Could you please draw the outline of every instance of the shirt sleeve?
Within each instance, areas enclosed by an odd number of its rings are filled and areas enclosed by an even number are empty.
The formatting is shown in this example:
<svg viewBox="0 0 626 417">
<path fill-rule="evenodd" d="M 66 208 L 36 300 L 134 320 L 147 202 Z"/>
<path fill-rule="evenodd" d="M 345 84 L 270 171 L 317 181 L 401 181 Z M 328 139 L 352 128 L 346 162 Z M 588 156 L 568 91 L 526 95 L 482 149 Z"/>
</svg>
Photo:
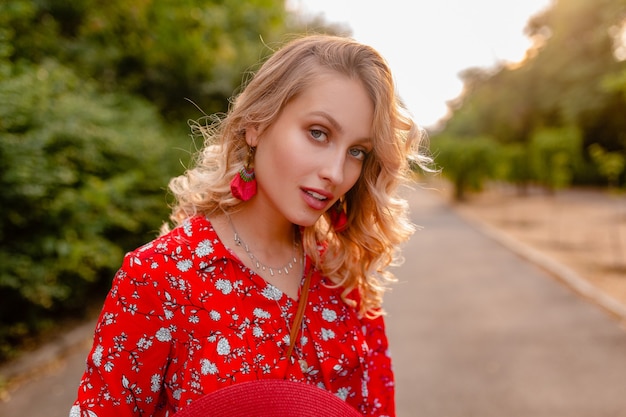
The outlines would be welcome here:
<svg viewBox="0 0 626 417">
<path fill-rule="evenodd" d="M 113 281 L 112 287 L 106 299 L 96 327 L 92 347 L 86 362 L 86 369 L 80 383 L 77 397 L 69 416 L 152 416 L 163 404 L 161 385 L 169 357 L 172 325 L 164 324 L 166 314 L 163 298 L 167 296 L 150 276 L 150 267 L 135 252 L 126 256 Z"/>
<path fill-rule="evenodd" d="M 394 377 L 383 315 L 372 319 L 366 318 L 362 319 L 369 351 L 368 360 L 368 366 L 369 394 L 372 399 L 373 415 L 384 417 L 391 417 L 395 416 L 395 386 Z"/>
</svg>

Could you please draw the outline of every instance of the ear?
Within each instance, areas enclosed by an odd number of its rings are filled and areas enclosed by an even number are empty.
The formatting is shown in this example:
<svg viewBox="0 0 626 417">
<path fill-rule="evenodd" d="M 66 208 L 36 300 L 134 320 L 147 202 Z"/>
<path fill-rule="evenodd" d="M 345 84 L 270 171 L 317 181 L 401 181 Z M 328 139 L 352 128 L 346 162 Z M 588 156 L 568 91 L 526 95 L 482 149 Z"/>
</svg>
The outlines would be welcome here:
<svg viewBox="0 0 626 417">
<path fill-rule="evenodd" d="M 258 145 L 259 139 L 259 130 L 257 126 L 255 125 L 250 125 L 246 126 L 245 134 L 245 138 L 247 143 L 250 147 L 255 147 Z"/>
</svg>

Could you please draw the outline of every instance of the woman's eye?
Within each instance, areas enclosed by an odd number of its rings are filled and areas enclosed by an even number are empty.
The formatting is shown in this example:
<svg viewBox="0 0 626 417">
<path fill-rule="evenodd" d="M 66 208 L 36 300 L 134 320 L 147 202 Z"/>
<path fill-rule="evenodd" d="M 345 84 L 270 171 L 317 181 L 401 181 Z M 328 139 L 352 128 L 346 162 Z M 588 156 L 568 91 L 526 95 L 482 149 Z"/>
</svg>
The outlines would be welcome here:
<svg viewBox="0 0 626 417">
<path fill-rule="evenodd" d="M 326 135 L 324 131 L 317 129 L 312 129 L 309 131 L 312 138 L 317 141 L 324 141 Z"/>
<path fill-rule="evenodd" d="M 364 150 L 359 148 L 353 148 L 349 150 L 349 154 L 354 157 L 360 160 L 364 160 L 367 154 L 368 153 Z"/>
</svg>

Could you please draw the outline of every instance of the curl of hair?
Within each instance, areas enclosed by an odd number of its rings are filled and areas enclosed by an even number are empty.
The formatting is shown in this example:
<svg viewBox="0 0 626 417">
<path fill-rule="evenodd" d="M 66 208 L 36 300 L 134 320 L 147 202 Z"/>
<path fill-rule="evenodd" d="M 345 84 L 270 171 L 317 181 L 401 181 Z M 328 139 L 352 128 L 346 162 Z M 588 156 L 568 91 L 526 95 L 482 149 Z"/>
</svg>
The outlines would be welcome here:
<svg viewBox="0 0 626 417">
<path fill-rule="evenodd" d="M 343 287 L 343 301 L 353 305 L 358 303 L 347 296 L 356 288 L 359 294 L 358 308 L 361 314 L 371 316 L 382 314 L 382 296 L 395 279 L 387 268 L 401 263 L 399 247 L 415 230 L 408 217 L 408 204 L 398 193 L 400 186 L 412 179 L 415 165 L 427 170 L 430 160 L 423 146 L 426 135 L 413 121 L 396 93 L 394 81 L 387 63 L 375 49 L 348 38 L 324 35 L 309 35 L 293 40 L 270 56 L 232 103 L 228 114 L 209 119 L 207 124 L 192 124 L 192 130 L 202 135 L 205 141 L 192 168 L 169 182 L 170 189 L 177 200 L 170 218 L 177 225 L 186 218 L 198 214 L 208 215 L 218 211 L 233 212 L 240 202 L 230 194 L 229 182 L 244 163 L 248 148 L 245 138 L 246 126 L 256 126 L 261 131 L 275 121 L 284 107 L 300 93 L 316 82 L 322 73 L 335 72 L 361 81 L 374 105 L 373 132 L 373 148 L 364 161 L 362 172 L 357 182 L 345 196 L 349 228 L 337 234 L 331 227 L 328 214 L 323 215 L 315 225 L 303 228 L 302 235 L 304 249 L 324 275 L 336 285 Z M 326 250 L 319 251 L 320 244 L 325 246 Z"/>
</svg>

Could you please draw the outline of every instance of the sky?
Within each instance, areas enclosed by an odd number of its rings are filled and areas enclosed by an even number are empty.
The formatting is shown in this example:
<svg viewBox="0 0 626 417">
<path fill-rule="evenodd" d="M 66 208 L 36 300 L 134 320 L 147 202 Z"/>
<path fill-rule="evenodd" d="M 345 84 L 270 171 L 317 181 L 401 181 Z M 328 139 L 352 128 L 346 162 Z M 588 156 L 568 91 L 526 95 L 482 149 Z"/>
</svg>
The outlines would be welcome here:
<svg viewBox="0 0 626 417">
<path fill-rule="evenodd" d="M 322 16 L 329 23 L 339 23 L 350 28 L 355 39 L 375 47 L 387 60 L 394 74 L 398 91 L 416 121 L 425 128 L 433 127 L 449 112 L 446 102 L 459 96 L 462 90 L 462 83 L 458 75 L 462 70 L 473 67 L 490 68 L 501 62 L 521 62 L 531 42 L 524 34 L 524 28 L 530 17 L 545 9 L 551 4 L 550 0 L 288 0 L 288 6 L 302 13 Z"/>
</svg>

